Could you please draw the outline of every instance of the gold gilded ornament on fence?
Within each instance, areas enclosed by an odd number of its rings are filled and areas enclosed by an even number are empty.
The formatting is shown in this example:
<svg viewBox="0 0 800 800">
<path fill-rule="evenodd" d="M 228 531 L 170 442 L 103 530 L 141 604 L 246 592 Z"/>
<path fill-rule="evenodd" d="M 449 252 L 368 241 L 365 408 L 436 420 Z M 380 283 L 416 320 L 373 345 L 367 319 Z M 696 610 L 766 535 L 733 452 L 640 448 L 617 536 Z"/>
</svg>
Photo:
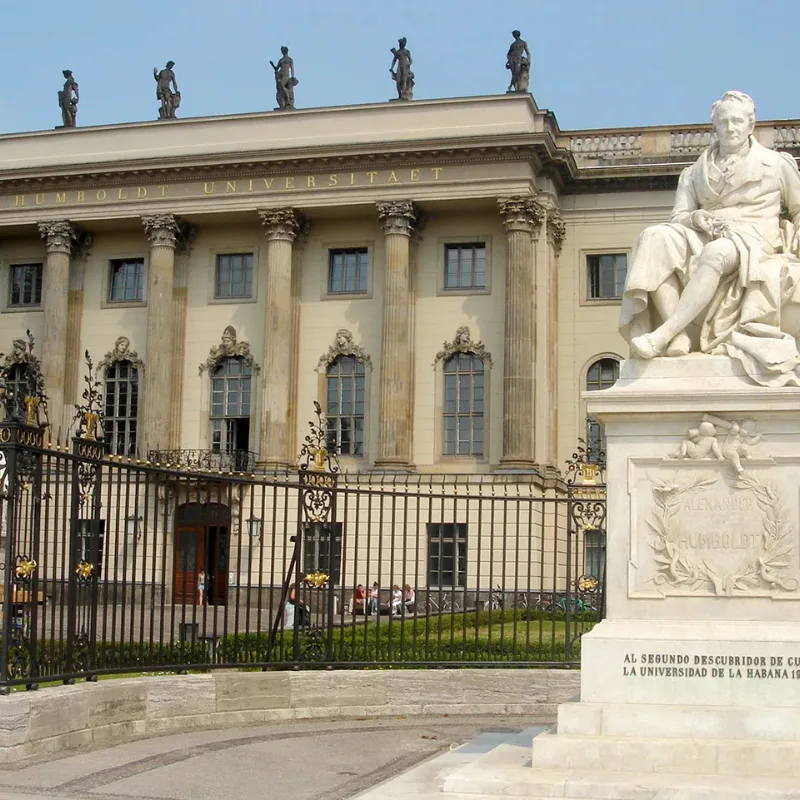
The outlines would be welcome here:
<svg viewBox="0 0 800 800">
<path fill-rule="evenodd" d="M 94 565 L 91 563 L 86 561 L 82 561 L 78 563 L 75 571 L 79 578 L 83 580 L 88 580 L 93 575 L 94 569 Z"/>
<path fill-rule="evenodd" d="M 40 400 L 36 397 L 28 395 L 24 398 L 24 402 L 26 411 L 26 424 L 38 427 L 38 408 Z"/>
<path fill-rule="evenodd" d="M 314 588 L 322 588 L 329 580 L 330 576 L 322 571 L 318 571 L 309 573 L 304 576 L 303 581 L 305 584 Z"/>
<path fill-rule="evenodd" d="M 313 450 L 314 468 L 318 470 L 324 470 L 326 461 L 328 454 L 327 448 L 320 447 Z"/>
<path fill-rule="evenodd" d="M 36 561 L 32 559 L 23 559 L 15 566 L 15 573 L 17 577 L 23 580 L 30 578 L 38 566 Z"/>
<path fill-rule="evenodd" d="M 598 586 L 599 582 L 597 578 L 593 577 L 581 577 L 578 582 L 578 587 L 581 592 L 592 592 L 596 590 Z"/>
<path fill-rule="evenodd" d="M 86 411 L 84 414 L 85 430 L 84 439 L 91 441 L 96 441 L 96 431 L 100 416 L 98 412 L 94 411 Z"/>
</svg>

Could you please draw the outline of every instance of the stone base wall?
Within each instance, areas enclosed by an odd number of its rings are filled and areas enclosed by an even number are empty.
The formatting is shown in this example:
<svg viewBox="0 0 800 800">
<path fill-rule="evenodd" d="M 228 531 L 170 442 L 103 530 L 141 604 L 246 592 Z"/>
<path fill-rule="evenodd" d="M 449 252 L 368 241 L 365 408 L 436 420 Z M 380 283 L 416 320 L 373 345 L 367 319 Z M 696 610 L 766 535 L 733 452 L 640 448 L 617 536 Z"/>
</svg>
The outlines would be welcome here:
<svg viewBox="0 0 800 800">
<path fill-rule="evenodd" d="M 427 715 L 515 714 L 555 718 L 557 705 L 577 695 L 580 682 L 579 671 L 530 669 L 480 669 L 472 670 L 420 670 L 261 672 L 218 672 L 200 675 L 116 679 L 16 693 L 0 698 L 0 764 L 11 764 L 76 748 L 111 746 L 137 737 L 205 728 L 222 728 L 298 719 Z"/>
</svg>

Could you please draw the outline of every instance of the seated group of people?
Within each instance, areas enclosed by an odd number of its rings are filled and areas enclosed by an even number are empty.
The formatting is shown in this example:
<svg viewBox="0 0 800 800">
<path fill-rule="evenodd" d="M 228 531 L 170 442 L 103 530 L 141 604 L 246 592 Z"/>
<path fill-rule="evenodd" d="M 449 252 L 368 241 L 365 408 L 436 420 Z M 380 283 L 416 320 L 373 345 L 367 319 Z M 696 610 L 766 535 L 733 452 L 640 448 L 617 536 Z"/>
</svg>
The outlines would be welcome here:
<svg viewBox="0 0 800 800">
<path fill-rule="evenodd" d="M 361 613 L 365 615 L 380 614 L 380 588 L 378 582 L 374 582 L 368 590 L 363 584 L 358 584 L 354 594 L 352 608 L 354 614 Z M 415 591 L 407 582 L 402 589 L 396 583 L 392 589 L 390 608 L 390 614 L 397 615 L 413 611 L 415 603 Z"/>
</svg>

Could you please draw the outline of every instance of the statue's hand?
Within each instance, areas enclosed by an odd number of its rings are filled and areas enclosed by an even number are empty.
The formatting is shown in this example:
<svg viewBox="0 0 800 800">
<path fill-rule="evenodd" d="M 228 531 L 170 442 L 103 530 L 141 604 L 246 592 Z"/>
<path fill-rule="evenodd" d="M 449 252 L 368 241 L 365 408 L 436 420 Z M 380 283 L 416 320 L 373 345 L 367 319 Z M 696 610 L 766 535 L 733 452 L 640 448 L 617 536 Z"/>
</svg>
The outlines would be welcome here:
<svg viewBox="0 0 800 800">
<path fill-rule="evenodd" d="M 715 216 L 709 212 L 704 210 L 697 210 L 692 213 L 691 220 L 693 227 L 706 233 L 712 236 L 719 223 Z"/>
</svg>

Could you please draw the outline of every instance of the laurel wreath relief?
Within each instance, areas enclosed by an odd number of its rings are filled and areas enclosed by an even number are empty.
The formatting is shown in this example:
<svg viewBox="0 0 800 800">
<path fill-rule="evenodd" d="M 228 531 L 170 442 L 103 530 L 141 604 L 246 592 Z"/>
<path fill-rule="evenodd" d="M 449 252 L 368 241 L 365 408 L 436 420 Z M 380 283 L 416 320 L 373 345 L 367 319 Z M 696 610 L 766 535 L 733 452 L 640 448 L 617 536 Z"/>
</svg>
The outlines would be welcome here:
<svg viewBox="0 0 800 800">
<path fill-rule="evenodd" d="M 762 546 L 760 555 L 750 552 L 737 568 L 726 574 L 721 574 L 718 567 L 679 547 L 675 518 L 680 509 L 682 496 L 693 490 L 703 490 L 718 482 L 719 476 L 702 476 L 695 473 L 684 476 L 676 475 L 669 482 L 652 479 L 655 508 L 646 522 L 657 538 L 651 545 L 655 552 L 654 559 L 657 565 L 657 573 L 653 581 L 658 585 L 667 584 L 678 587 L 687 587 L 689 591 L 708 590 L 719 596 L 731 596 L 736 590 L 744 592 L 765 585 L 773 591 L 797 591 L 800 580 L 781 575 L 790 565 L 792 547 L 790 526 L 778 496 L 772 486 L 762 484 L 754 474 L 745 472 L 736 476 L 734 488 L 750 491 L 762 513 Z"/>
</svg>

